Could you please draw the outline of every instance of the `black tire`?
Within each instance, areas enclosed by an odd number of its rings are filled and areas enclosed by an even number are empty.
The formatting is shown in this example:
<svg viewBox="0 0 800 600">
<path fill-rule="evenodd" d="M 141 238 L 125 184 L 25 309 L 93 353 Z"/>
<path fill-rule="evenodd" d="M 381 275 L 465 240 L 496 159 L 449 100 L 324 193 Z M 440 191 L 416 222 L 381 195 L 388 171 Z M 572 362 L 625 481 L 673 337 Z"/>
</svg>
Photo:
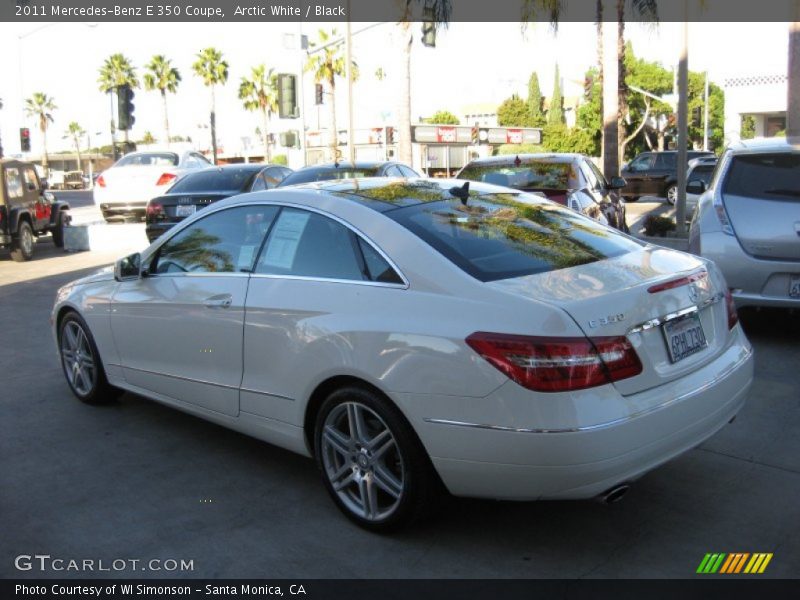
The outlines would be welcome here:
<svg viewBox="0 0 800 600">
<path fill-rule="evenodd" d="M 12 243 L 10 254 L 12 259 L 17 262 L 24 262 L 30 260 L 33 256 L 33 247 L 35 243 L 32 227 L 28 222 L 23 220 L 19 223 L 17 233 Z"/>
<path fill-rule="evenodd" d="M 315 456 L 325 487 L 336 505 L 354 523 L 370 531 L 384 533 L 402 528 L 431 514 L 438 506 L 444 495 L 444 487 L 435 471 L 427 454 L 417 436 L 400 411 L 383 397 L 364 387 L 351 386 L 336 390 L 325 400 L 317 416 L 314 434 Z M 337 420 L 345 418 L 349 425 L 353 407 L 361 413 L 367 436 L 347 435 L 336 426 Z M 376 515 L 369 517 L 364 495 L 371 486 Z M 329 443 L 331 426 L 342 435 L 337 444 Z M 370 441 L 380 441 L 375 447 L 358 442 L 369 438 L 375 432 L 379 432 Z M 334 470 L 344 475 L 335 479 L 341 484 L 338 492 L 332 480 Z M 396 497 L 388 493 L 388 487 L 396 491 L 398 481 L 400 490 Z M 358 494 L 363 501 L 364 508 L 359 508 Z M 342 452 L 341 447 L 347 447 L 349 456 Z M 390 439 L 386 439 L 384 429 L 390 433 Z M 386 478 L 387 469 L 394 480 Z M 391 446 L 389 450 L 382 451 L 385 446 Z M 377 514 L 382 509 L 385 514 Z"/>
<path fill-rule="evenodd" d="M 63 212 L 59 212 L 56 224 L 51 231 L 53 241 L 54 245 L 58 248 L 64 248 L 64 234 L 65 216 Z"/>
<path fill-rule="evenodd" d="M 58 329 L 58 345 L 60 360 L 65 377 L 72 392 L 79 400 L 87 404 L 97 405 L 110 403 L 116 399 L 122 394 L 122 390 L 112 386 L 108 383 L 97 347 L 90 330 L 85 321 L 73 310 L 63 317 Z M 80 355 L 66 355 L 67 348 L 70 344 L 69 335 L 79 329 L 83 334 L 85 343 L 81 343 L 80 339 L 76 340 L 80 348 Z M 76 360 L 81 362 L 85 377 L 77 378 L 75 374 L 69 375 Z M 93 366 L 89 369 L 86 362 L 81 356 L 89 357 Z M 78 383 L 78 379 L 90 382 L 86 387 Z"/>
<path fill-rule="evenodd" d="M 677 193 L 678 189 L 676 184 L 669 184 L 664 190 L 664 196 L 668 204 L 672 205 L 676 205 Z"/>
</svg>

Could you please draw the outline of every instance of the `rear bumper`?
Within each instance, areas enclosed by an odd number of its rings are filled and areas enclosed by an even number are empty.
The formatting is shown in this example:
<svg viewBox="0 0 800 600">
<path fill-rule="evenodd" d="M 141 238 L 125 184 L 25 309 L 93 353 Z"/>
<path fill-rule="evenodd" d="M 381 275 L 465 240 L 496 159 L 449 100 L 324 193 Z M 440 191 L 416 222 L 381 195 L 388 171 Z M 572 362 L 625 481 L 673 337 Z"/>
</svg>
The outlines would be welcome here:
<svg viewBox="0 0 800 600">
<path fill-rule="evenodd" d="M 731 291 L 737 307 L 758 306 L 793 308 L 800 308 L 800 298 L 792 298 L 788 296 L 791 276 L 800 276 L 800 261 L 766 260 L 755 258 L 744 251 L 736 238 L 721 232 L 704 233 L 699 236 L 699 248 L 703 257 L 713 260 L 722 272 Z"/>
<path fill-rule="evenodd" d="M 425 420 L 416 427 L 430 454 L 434 465 L 448 489 L 455 495 L 517 500 L 592 498 L 620 483 L 632 481 L 652 469 L 698 445 L 718 431 L 736 415 L 743 405 L 753 377 L 752 350 L 741 332 L 737 342 L 711 363 L 679 381 L 624 398 L 631 408 L 629 416 L 563 429 L 543 429 L 535 417 L 515 427 L 485 425 L 472 423 L 450 424 Z M 579 418 L 579 404 L 560 406 L 560 412 L 568 418 Z M 541 413 L 535 403 L 551 399 L 531 397 L 531 414 Z M 598 397 L 592 400 L 602 405 L 606 399 Z M 491 402 L 491 395 L 481 401 Z"/>
<path fill-rule="evenodd" d="M 141 218 L 145 216 L 147 202 L 102 202 L 99 206 L 104 218 L 119 217 L 133 216 Z"/>
</svg>

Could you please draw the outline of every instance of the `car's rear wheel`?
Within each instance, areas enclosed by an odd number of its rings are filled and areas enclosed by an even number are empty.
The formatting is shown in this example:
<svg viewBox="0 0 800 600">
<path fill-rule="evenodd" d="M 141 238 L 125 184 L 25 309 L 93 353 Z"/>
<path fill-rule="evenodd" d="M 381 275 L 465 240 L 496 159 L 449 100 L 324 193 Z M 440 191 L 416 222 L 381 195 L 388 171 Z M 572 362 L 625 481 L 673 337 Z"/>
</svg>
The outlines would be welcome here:
<svg viewBox="0 0 800 600">
<path fill-rule="evenodd" d="M 96 344 L 86 323 L 77 313 L 71 312 L 62 319 L 59 329 L 59 348 L 63 370 L 70 388 L 76 397 L 83 402 L 90 404 L 101 404 L 110 402 L 121 394 L 121 390 L 110 385 L 106 378 Z"/>
<path fill-rule="evenodd" d="M 360 526 L 373 531 L 389 531 L 408 524 L 424 516 L 437 504 L 436 500 L 441 497 L 441 484 L 422 445 L 401 413 L 385 399 L 365 388 L 347 387 L 333 392 L 322 405 L 317 418 L 315 430 L 315 454 L 326 488 L 336 504 L 345 515 Z"/>
<path fill-rule="evenodd" d="M 60 212 L 58 215 L 56 224 L 51 231 L 53 241 L 54 245 L 58 248 L 64 248 L 64 228 L 66 219 L 64 213 Z"/>
<path fill-rule="evenodd" d="M 34 238 L 33 231 L 30 224 L 26 221 L 22 221 L 19 225 L 18 230 L 10 251 L 11 258 L 17 262 L 22 262 L 30 260 L 33 256 Z"/>
<path fill-rule="evenodd" d="M 665 193 L 665 197 L 667 201 L 670 205 L 675 205 L 677 201 L 678 191 L 677 185 L 673 184 L 666 188 Z"/>
</svg>

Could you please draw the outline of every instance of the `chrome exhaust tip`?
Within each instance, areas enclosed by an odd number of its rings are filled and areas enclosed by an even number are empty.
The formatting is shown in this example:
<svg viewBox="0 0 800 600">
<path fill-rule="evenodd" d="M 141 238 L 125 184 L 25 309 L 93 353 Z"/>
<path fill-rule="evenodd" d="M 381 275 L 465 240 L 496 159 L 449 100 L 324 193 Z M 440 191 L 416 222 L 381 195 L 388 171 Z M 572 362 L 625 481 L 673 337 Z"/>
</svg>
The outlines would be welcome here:
<svg viewBox="0 0 800 600">
<path fill-rule="evenodd" d="M 597 497 L 600 502 L 609 505 L 618 502 L 624 497 L 630 488 L 630 484 L 624 483 L 613 487 Z"/>
</svg>

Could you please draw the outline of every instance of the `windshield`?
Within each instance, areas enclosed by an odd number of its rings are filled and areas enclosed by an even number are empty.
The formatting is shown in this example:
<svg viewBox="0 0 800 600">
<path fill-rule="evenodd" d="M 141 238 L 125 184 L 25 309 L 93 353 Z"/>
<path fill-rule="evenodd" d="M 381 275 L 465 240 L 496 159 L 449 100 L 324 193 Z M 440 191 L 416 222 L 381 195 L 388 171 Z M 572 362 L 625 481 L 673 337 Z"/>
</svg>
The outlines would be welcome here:
<svg viewBox="0 0 800 600">
<path fill-rule="evenodd" d="M 281 183 L 281 187 L 304 183 L 340 179 L 350 179 L 368 177 L 376 177 L 378 172 L 377 168 L 332 168 L 328 169 L 310 169 L 306 171 L 298 171 L 291 174 Z"/>
<path fill-rule="evenodd" d="M 122 158 L 114 165 L 115 167 L 134 166 L 177 166 L 179 159 L 178 155 L 173 153 L 142 153 L 138 154 L 131 154 Z"/>
<path fill-rule="evenodd" d="M 575 212 L 530 195 L 508 193 L 471 196 L 466 207 L 458 200 L 447 200 L 418 204 L 389 211 L 385 214 L 414 233 L 467 273 L 482 281 L 492 281 L 552 271 L 593 262 L 621 255 L 639 248 L 637 243 Z"/>
<path fill-rule="evenodd" d="M 564 190 L 569 189 L 569 182 L 572 166 L 568 163 L 543 162 L 524 163 L 518 166 L 512 165 L 500 165 L 482 164 L 468 165 L 459 175 L 459 179 L 465 179 L 520 189 L 541 189 Z"/>
<path fill-rule="evenodd" d="M 180 180 L 170 189 L 170 193 L 216 192 L 235 192 L 249 190 L 253 180 L 259 171 L 251 169 L 226 168 L 228 169 L 209 169 L 189 174 Z"/>
<path fill-rule="evenodd" d="M 774 154 L 763 154 L 743 155 L 734 157 L 731 164 L 724 184 L 723 193 L 756 199 L 800 201 L 800 154 L 794 153 L 776 153 Z"/>
</svg>

